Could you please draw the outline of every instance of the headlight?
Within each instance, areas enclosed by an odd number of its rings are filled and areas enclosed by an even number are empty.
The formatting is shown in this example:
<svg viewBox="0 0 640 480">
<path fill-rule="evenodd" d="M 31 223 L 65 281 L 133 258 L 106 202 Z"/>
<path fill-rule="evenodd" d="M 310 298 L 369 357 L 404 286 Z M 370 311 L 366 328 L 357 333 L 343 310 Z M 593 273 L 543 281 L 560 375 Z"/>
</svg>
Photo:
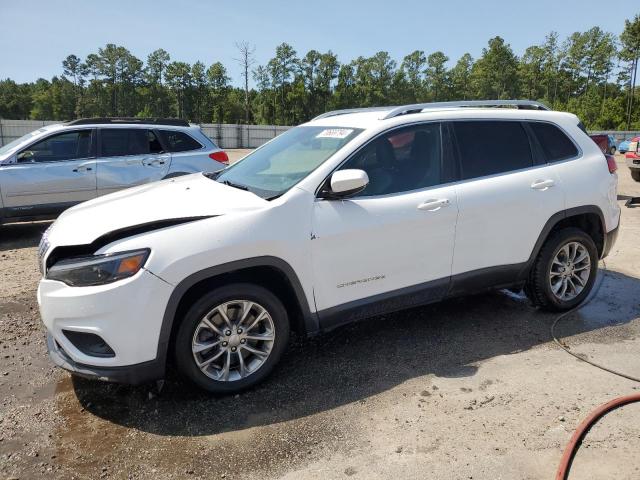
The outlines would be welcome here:
<svg viewBox="0 0 640 480">
<path fill-rule="evenodd" d="M 46 274 L 46 279 L 57 280 L 71 286 L 91 286 L 111 283 L 135 275 L 143 266 L 150 252 L 148 249 L 125 252 L 62 260 L 50 267 Z"/>
</svg>

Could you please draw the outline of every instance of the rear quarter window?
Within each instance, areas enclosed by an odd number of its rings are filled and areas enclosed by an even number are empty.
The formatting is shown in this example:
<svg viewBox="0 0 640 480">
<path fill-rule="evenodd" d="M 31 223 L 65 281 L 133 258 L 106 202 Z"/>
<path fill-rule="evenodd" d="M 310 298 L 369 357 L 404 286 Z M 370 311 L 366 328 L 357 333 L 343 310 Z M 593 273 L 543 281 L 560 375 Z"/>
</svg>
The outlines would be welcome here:
<svg viewBox="0 0 640 480">
<path fill-rule="evenodd" d="M 144 155 L 150 153 L 159 153 L 162 149 L 160 144 L 153 131 L 145 129 L 135 129 L 109 128 L 100 130 L 101 144 L 101 157 L 107 157 L 137 155 Z"/>
<path fill-rule="evenodd" d="M 203 147 L 200 143 L 184 132 L 176 131 L 161 130 L 160 134 L 164 143 L 170 152 L 183 152 L 187 151 L 198 150 Z"/>
<path fill-rule="evenodd" d="M 561 129 L 554 125 L 549 123 L 535 122 L 530 122 L 529 125 L 533 131 L 545 155 L 547 162 L 555 162 L 565 160 L 577 156 L 579 152 L 575 145 Z"/>
</svg>

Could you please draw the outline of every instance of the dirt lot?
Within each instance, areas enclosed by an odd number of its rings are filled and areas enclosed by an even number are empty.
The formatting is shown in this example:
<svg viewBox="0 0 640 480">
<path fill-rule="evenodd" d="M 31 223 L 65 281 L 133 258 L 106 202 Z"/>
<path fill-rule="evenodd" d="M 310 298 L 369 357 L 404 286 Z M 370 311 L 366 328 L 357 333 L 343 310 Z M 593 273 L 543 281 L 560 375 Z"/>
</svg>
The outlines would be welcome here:
<svg viewBox="0 0 640 480">
<path fill-rule="evenodd" d="M 615 397 L 639 390 L 640 385 L 604 372 L 571 357 L 551 341 L 550 328 L 555 316 L 533 310 L 521 296 L 501 291 L 398 313 L 340 329 L 312 340 L 295 339 L 276 373 L 255 390 L 231 397 L 210 398 L 170 376 L 159 396 L 151 387 L 134 388 L 71 378 L 48 361 L 34 293 L 39 276 L 35 259 L 36 244 L 47 223 L 0 226 L 0 478 L 283 478 L 550 479 L 574 427 L 596 406 Z M 607 264 L 598 296 L 582 310 L 561 321 L 557 330 L 575 352 L 640 377 L 640 209 L 623 208 L 621 234 Z M 613 412 L 592 430 L 575 460 L 572 478 L 640 478 L 640 403 Z M 640 184 L 632 182 L 627 167 L 620 161 L 620 202 L 640 194 Z"/>
</svg>

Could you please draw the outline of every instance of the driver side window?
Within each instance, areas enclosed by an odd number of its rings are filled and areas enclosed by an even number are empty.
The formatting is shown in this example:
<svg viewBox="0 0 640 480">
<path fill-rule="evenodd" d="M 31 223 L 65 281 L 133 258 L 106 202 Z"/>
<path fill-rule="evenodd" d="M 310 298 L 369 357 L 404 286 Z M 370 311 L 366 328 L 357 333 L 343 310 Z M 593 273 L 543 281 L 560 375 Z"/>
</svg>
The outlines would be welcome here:
<svg viewBox="0 0 640 480">
<path fill-rule="evenodd" d="M 34 144 L 24 149 L 18 154 L 17 159 L 19 163 L 29 163 L 59 161 L 87 158 L 90 156 L 91 148 L 91 130 L 80 130 L 53 135 Z"/>
<path fill-rule="evenodd" d="M 369 183 L 366 188 L 354 197 L 361 197 L 383 195 L 409 191 L 430 187 L 441 183 L 442 148 L 441 143 L 441 127 L 439 123 L 429 123 L 421 125 L 394 130 L 375 138 L 359 152 L 344 164 L 340 169 L 360 169 L 365 171 L 369 178 Z"/>
</svg>

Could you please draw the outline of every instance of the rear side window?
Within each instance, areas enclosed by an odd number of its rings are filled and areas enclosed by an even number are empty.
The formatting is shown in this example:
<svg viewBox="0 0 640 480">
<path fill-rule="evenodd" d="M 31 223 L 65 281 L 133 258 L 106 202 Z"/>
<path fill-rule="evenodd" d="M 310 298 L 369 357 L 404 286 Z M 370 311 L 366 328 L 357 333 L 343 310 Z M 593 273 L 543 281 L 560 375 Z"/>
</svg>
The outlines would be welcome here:
<svg viewBox="0 0 640 480">
<path fill-rule="evenodd" d="M 136 155 L 143 155 L 153 153 L 160 153 L 162 149 L 161 145 L 156 135 L 153 131 L 144 129 L 101 129 L 101 156 L 106 157 Z"/>
<path fill-rule="evenodd" d="M 548 123 L 534 122 L 529 123 L 529 124 L 537 138 L 545 155 L 547 162 L 554 162 L 563 160 L 574 157 L 578 155 L 578 150 L 572 141 L 556 126 Z"/>
<path fill-rule="evenodd" d="M 463 180 L 512 171 L 530 167 L 533 165 L 533 160 L 529 140 L 526 132 L 521 123 L 516 121 L 461 121 L 453 123 L 460 160 L 461 176 Z"/>
<path fill-rule="evenodd" d="M 51 136 L 32 145 L 21 151 L 17 157 L 18 162 L 39 162 L 60 161 L 87 158 L 90 157 L 91 145 L 91 130 L 83 130 L 63 133 Z"/>
<path fill-rule="evenodd" d="M 201 149 L 202 145 L 186 133 L 178 131 L 173 131 L 161 130 L 160 134 L 165 145 L 166 145 L 170 152 L 182 152 Z"/>
</svg>

